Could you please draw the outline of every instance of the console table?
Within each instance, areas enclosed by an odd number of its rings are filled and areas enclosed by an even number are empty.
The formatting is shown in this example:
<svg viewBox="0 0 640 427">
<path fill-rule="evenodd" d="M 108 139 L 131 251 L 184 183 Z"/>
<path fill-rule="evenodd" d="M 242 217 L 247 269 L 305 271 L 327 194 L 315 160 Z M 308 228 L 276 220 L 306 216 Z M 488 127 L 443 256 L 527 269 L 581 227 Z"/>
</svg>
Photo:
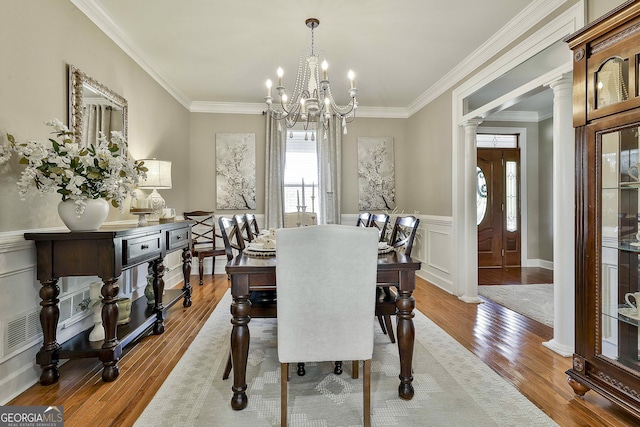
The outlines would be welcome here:
<svg viewBox="0 0 640 427">
<path fill-rule="evenodd" d="M 164 330 L 164 315 L 167 309 L 183 297 L 183 307 L 191 306 L 191 286 L 189 281 L 191 266 L 191 227 L 195 221 L 177 221 L 179 222 L 140 226 L 125 224 L 104 226 L 95 232 L 61 232 L 25 233 L 24 238 L 35 242 L 37 254 L 37 278 L 42 286 L 39 293 L 42 300 L 40 318 L 43 334 L 43 344 L 36 356 L 36 361 L 41 367 L 40 384 L 47 385 L 55 383 L 59 379 L 58 360 L 63 359 L 97 357 L 103 364 L 102 380 L 106 382 L 115 380 L 119 374 L 118 361 L 122 353 L 122 348 L 152 329 L 154 334 L 162 334 Z M 88 337 L 90 329 L 79 334 L 60 346 L 56 339 L 56 333 L 59 316 L 58 298 L 60 290 L 57 284 L 60 277 L 71 276 L 97 276 L 102 279 L 102 320 L 105 331 L 105 341 L 89 342 Z M 154 306 L 147 306 L 146 298 L 139 298 L 132 303 L 131 320 L 128 324 L 117 326 L 118 309 L 117 302 L 119 290 L 118 281 L 122 271 L 143 263 L 148 263 L 154 277 L 153 286 L 155 301 Z M 177 250 L 182 250 L 184 285 L 182 289 L 168 289 L 163 298 L 164 284 L 164 267 L 163 260 L 166 254 Z"/>
</svg>

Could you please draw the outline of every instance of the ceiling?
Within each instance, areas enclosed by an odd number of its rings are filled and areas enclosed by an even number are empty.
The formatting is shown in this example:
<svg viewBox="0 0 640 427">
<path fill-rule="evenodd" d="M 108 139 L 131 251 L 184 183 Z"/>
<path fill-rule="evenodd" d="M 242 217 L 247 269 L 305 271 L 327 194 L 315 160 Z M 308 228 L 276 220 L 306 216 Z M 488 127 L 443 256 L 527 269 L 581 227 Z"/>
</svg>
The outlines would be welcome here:
<svg viewBox="0 0 640 427">
<path fill-rule="evenodd" d="M 321 20 L 315 34 L 315 49 L 323 51 L 328 61 L 332 91 L 338 103 L 347 103 L 347 70 L 355 70 L 360 108 L 406 109 L 426 92 L 432 90 L 503 27 L 535 0 L 463 0 L 453 1 L 431 0 L 351 0 L 295 0 L 253 0 L 237 1 L 201 0 L 71 0 L 182 103 L 193 111 L 195 104 L 218 104 L 233 103 L 262 104 L 266 95 L 265 82 L 268 78 L 275 80 L 278 65 L 285 69 L 284 84 L 289 87 L 293 85 L 300 55 L 311 45 L 311 31 L 305 24 L 306 18 L 315 17 Z"/>
</svg>

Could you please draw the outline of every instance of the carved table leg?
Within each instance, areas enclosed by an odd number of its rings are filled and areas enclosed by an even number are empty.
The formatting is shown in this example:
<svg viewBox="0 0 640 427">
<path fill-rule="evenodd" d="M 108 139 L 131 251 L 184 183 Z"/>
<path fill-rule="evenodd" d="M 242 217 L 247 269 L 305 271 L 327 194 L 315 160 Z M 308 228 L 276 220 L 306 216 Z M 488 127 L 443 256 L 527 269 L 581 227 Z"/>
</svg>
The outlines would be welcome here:
<svg viewBox="0 0 640 427">
<path fill-rule="evenodd" d="M 190 307 L 192 304 L 191 296 L 192 292 L 192 288 L 190 283 L 191 265 L 192 256 L 191 252 L 188 247 L 183 249 L 182 255 L 183 265 L 182 267 L 184 284 L 182 289 L 184 293 L 183 307 Z"/>
<path fill-rule="evenodd" d="M 60 344 L 57 342 L 56 333 L 59 316 L 58 298 L 60 291 L 57 285 L 58 279 L 52 278 L 51 280 L 45 281 L 41 281 L 42 288 L 40 289 L 39 294 L 42 300 L 40 304 L 42 307 L 40 314 L 40 320 L 43 333 L 43 344 L 36 356 L 36 362 L 41 366 L 42 372 L 40 378 L 41 385 L 49 385 L 58 381 L 60 375 L 57 367 L 58 359 L 57 352 L 60 348 Z"/>
<path fill-rule="evenodd" d="M 400 384 L 398 389 L 399 397 L 408 400 L 412 399 L 414 394 L 412 371 L 412 361 L 415 333 L 413 321 L 414 314 L 415 302 L 411 291 L 400 290 L 396 302 L 397 310 L 397 337 L 399 350 L 400 364 Z"/>
<path fill-rule="evenodd" d="M 247 406 L 248 400 L 246 393 L 247 386 L 246 381 L 246 368 L 248 356 L 249 343 L 250 335 L 248 325 L 250 318 L 251 303 L 248 299 L 250 295 L 244 295 L 240 296 L 233 296 L 233 301 L 231 306 L 232 322 L 233 326 L 231 334 L 231 350 L 233 362 L 234 383 L 232 387 L 233 395 L 231 402 L 232 409 L 237 410 L 242 410 Z"/>
<path fill-rule="evenodd" d="M 159 335 L 163 333 L 165 329 L 164 320 L 164 308 L 162 299 L 164 291 L 164 282 L 163 278 L 165 269 L 163 259 L 160 258 L 150 262 L 153 273 L 153 288 L 155 297 L 155 301 L 153 311 L 156 315 L 156 321 L 153 328 L 153 332 L 155 335 Z"/>
<path fill-rule="evenodd" d="M 116 302 L 118 298 L 119 287 L 117 278 L 103 279 L 103 285 L 101 289 L 101 293 L 103 297 L 102 316 L 102 320 L 105 331 L 105 338 L 99 358 L 103 363 L 103 368 L 102 379 L 106 382 L 114 381 L 119 376 L 119 368 L 117 363 L 121 354 L 121 347 L 117 337 L 117 323 L 119 312 Z"/>
</svg>

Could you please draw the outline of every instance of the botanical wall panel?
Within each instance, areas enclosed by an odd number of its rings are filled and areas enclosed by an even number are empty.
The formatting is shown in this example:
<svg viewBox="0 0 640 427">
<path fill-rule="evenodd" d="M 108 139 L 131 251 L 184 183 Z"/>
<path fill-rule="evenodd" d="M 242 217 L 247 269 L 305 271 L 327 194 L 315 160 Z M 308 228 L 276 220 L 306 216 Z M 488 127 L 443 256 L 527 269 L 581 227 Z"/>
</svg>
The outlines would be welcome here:
<svg viewBox="0 0 640 427">
<path fill-rule="evenodd" d="M 395 209 L 395 185 L 394 152 L 393 137 L 358 137 L 358 175 L 359 197 L 359 211 Z"/>
<path fill-rule="evenodd" d="M 216 133 L 216 172 L 217 194 L 217 209 L 256 209 L 255 185 L 256 181 L 256 164 L 255 133 Z"/>
</svg>

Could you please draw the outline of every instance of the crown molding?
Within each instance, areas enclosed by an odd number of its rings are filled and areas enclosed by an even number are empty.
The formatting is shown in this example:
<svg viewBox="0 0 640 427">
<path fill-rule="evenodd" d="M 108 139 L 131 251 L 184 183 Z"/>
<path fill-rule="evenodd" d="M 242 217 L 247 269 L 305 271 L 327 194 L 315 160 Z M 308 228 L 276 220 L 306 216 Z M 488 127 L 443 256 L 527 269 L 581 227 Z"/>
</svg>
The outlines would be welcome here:
<svg viewBox="0 0 640 427">
<path fill-rule="evenodd" d="M 505 48 L 511 43 L 567 1 L 568 0 L 536 0 L 530 4 L 477 49 L 455 67 L 450 72 L 412 102 L 407 108 L 410 117 L 414 114 L 451 88 L 462 79 L 480 67 L 485 62 Z"/>
<path fill-rule="evenodd" d="M 141 54 L 143 50 L 133 42 L 94 0 L 71 0 L 72 3 L 83 13 L 136 63 L 146 72 L 164 89 L 188 110 L 191 103 L 187 96 L 165 75 L 158 71 L 159 68 Z"/>
<path fill-rule="evenodd" d="M 263 114 L 266 109 L 265 103 L 245 103 L 223 102 L 193 101 L 190 105 L 189 112 L 205 113 L 232 114 Z M 357 117 L 370 118 L 403 118 L 405 119 L 409 117 L 406 108 L 363 107 L 358 107 L 357 112 Z"/>
<path fill-rule="evenodd" d="M 266 105 L 263 103 L 251 103 L 229 102 L 196 101 L 190 103 L 189 112 L 206 113 L 233 114 L 263 114 L 266 109 Z"/>
</svg>

